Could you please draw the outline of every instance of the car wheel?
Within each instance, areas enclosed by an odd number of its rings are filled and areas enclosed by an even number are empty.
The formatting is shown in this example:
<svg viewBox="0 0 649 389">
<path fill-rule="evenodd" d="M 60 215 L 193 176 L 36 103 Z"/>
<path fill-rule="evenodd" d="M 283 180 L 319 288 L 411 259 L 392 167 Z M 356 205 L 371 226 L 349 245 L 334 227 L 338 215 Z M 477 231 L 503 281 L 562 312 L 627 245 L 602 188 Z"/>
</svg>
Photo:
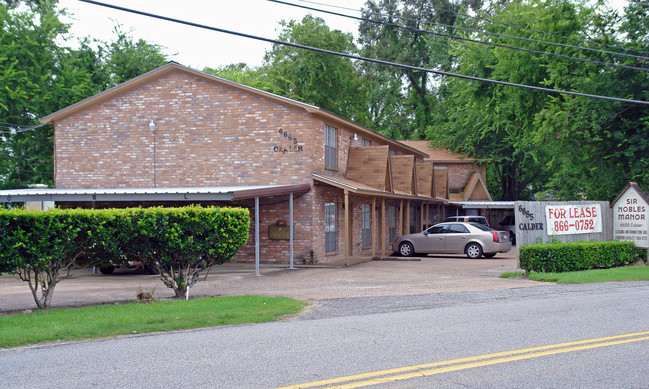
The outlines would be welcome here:
<svg viewBox="0 0 649 389">
<path fill-rule="evenodd" d="M 482 255 L 482 247 L 477 243 L 469 243 L 471 244 L 467 245 L 465 251 L 467 256 L 471 259 L 479 259 Z"/>
<path fill-rule="evenodd" d="M 406 257 L 412 256 L 415 254 L 413 245 L 409 242 L 403 242 L 399 244 L 399 253 L 401 256 Z"/>
<path fill-rule="evenodd" d="M 115 266 L 103 266 L 105 267 L 100 267 L 99 269 L 101 273 L 106 275 L 108 274 L 112 274 L 114 271 L 115 270 Z"/>
<path fill-rule="evenodd" d="M 488 254 L 486 253 L 482 255 L 486 258 L 492 258 L 497 254 L 495 253 L 490 253 Z"/>
</svg>

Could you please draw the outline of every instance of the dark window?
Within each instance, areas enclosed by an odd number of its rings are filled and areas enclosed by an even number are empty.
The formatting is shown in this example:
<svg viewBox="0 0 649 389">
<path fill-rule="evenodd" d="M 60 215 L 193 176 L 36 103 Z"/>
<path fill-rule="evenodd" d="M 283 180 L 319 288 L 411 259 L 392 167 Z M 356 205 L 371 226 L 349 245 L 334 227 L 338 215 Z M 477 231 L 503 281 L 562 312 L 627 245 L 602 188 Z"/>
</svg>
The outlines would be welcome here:
<svg viewBox="0 0 649 389">
<path fill-rule="evenodd" d="M 388 211 L 388 226 L 389 236 L 390 242 L 393 242 L 396 238 L 396 207 L 394 206 L 389 206 Z"/>
<path fill-rule="evenodd" d="M 449 231 L 453 233 L 467 233 L 469 232 L 467 228 L 464 226 L 460 224 L 453 224 L 451 225 L 450 226 Z"/>
<path fill-rule="evenodd" d="M 337 130 L 336 128 L 325 125 L 325 168 L 332 169 L 337 169 Z"/>
<path fill-rule="evenodd" d="M 336 211 L 336 203 L 325 203 L 325 253 L 333 252 L 337 252 L 337 234 Z"/>
<path fill-rule="evenodd" d="M 367 204 L 361 204 L 362 218 L 362 247 L 371 247 L 371 205 Z"/>
</svg>

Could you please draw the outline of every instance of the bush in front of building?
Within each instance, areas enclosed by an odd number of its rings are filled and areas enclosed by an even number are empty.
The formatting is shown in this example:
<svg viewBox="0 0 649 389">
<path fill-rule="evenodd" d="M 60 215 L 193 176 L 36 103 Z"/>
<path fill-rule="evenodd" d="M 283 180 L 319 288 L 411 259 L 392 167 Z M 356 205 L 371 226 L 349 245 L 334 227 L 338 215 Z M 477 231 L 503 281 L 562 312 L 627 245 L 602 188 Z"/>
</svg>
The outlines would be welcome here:
<svg viewBox="0 0 649 389">
<path fill-rule="evenodd" d="M 27 211 L 20 209 L 0 210 L 0 272 L 12 274 L 18 274 L 21 280 L 28 283 L 38 309 L 47 309 L 50 305 L 55 287 L 61 280 L 68 276 L 71 269 L 76 265 L 77 260 L 88 246 L 91 227 L 94 223 L 94 216 L 91 211 L 54 209 L 47 211 Z"/>
<path fill-rule="evenodd" d="M 197 282 L 203 274 L 205 278 L 211 267 L 231 260 L 238 250 L 247 241 L 249 228 L 249 212 L 245 209 L 190 206 L 181 208 L 111 209 L 100 210 L 56 209 L 46 211 L 0 210 L 0 273 L 18 274 L 21 280 L 27 281 L 38 308 L 46 309 L 50 306 L 55 286 L 63 279 L 69 275 L 71 268 L 110 264 L 118 264 L 122 261 L 139 261 L 158 270 L 165 285 L 173 289 L 177 297 L 187 297 L 189 288 Z"/>
<path fill-rule="evenodd" d="M 548 272 L 564 272 L 623 266 L 635 260 L 638 256 L 638 251 L 634 246 L 634 242 L 622 242 L 618 241 L 602 242 L 580 241 L 582 242 L 538 244 L 521 246 L 519 250 L 519 267 L 525 271 Z"/>
<path fill-rule="evenodd" d="M 107 241 L 105 237 L 96 241 L 101 254 L 95 256 L 104 256 L 114 263 L 125 260 L 142 262 L 145 266 L 156 269 L 165 285 L 173 289 L 177 298 L 188 297 L 190 287 L 207 276 L 212 266 L 221 264 L 231 260 L 239 249 L 247 241 L 249 232 L 249 210 L 241 208 L 227 208 L 190 206 L 181 208 L 145 208 L 118 210 L 110 210 L 111 217 L 107 228 L 103 232 L 112 231 L 113 238 Z"/>
</svg>

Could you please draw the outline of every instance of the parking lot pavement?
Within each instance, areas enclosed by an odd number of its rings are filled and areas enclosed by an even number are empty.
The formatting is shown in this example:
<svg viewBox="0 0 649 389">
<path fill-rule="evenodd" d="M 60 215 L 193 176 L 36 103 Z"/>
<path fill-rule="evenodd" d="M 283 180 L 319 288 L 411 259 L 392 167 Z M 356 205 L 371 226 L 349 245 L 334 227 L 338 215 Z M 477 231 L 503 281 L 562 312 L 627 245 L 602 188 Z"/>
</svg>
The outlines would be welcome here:
<svg viewBox="0 0 649 389">
<path fill-rule="evenodd" d="M 207 279 L 196 284 L 190 291 L 190 297 L 257 294 L 272 296 L 285 296 L 307 300 L 371 296 L 408 295 L 528 287 L 539 283 L 520 278 L 508 279 L 498 278 L 502 273 L 517 271 L 517 251 L 515 247 L 510 253 L 500 254 L 491 259 L 471 260 L 459 255 L 434 255 L 408 260 L 392 257 L 366 261 L 348 266 L 299 266 L 295 269 L 288 269 L 286 265 L 260 265 L 260 276 L 256 276 L 254 264 L 229 263 L 213 268 Z M 93 274 L 91 269 L 73 270 L 72 276 L 56 285 L 52 301 L 52 307 L 79 306 L 135 300 L 139 291 L 154 291 L 154 296 L 161 299 L 170 298 L 174 295 L 160 280 L 159 276 L 118 269 L 111 275 Z M 36 308 L 27 283 L 20 281 L 16 276 L 0 276 L 0 312 L 12 312 Z"/>
</svg>

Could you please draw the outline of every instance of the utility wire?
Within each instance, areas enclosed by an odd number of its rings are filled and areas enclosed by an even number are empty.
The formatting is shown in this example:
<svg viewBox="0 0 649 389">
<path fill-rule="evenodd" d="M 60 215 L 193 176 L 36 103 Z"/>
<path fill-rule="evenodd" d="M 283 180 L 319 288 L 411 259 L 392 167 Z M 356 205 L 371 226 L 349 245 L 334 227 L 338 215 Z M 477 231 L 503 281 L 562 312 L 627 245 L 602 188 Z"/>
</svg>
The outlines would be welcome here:
<svg viewBox="0 0 649 389">
<path fill-rule="evenodd" d="M 0 152 L 0 156 L 4 156 L 12 158 L 19 159 L 36 162 L 40 163 L 53 164 L 53 162 L 45 161 L 23 157 L 15 156 L 7 154 L 1 153 Z"/>
<path fill-rule="evenodd" d="M 649 52 L 646 52 L 637 50 L 603 43 L 599 42 L 586 40 L 540 31 L 529 29 L 519 26 L 507 24 L 490 20 L 483 17 L 467 15 L 455 11 L 439 8 L 431 7 L 433 10 L 451 13 L 459 17 L 475 19 L 486 21 L 495 24 L 500 24 L 511 28 L 524 30 L 565 39 L 584 43 L 588 43 L 619 50 L 632 51 L 649 55 Z M 306 3 L 328 6 L 329 7 L 349 10 L 359 12 L 359 10 L 352 8 L 333 5 L 316 1 L 302 0 L 296 0 Z M 649 3 L 642 3 L 632 0 L 627 1 L 646 5 Z M 369 12 L 372 14 L 379 14 L 381 13 Z M 410 4 L 418 5 L 411 1 Z M 619 55 L 623 53 L 615 52 Z"/>
<path fill-rule="evenodd" d="M 91 0 L 78 0 L 86 3 L 119 10 L 131 13 L 195 27 L 270 43 L 281 45 L 349 58 L 378 64 L 403 68 L 414 71 L 418 71 L 476 81 L 492 83 L 499 85 L 510 86 L 539 91 L 549 93 L 588 97 L 635 104 L 649 105 L 649 101 L 645 101 L 590 94 L 560 90 L 494 80 L 464 75 L 452 73 L 408 65 L 343 53 L 287 42 L 257 36 L 196 23 L 136 10 Z"/>
<path fill-rule="evenodd" d="M 592 41 L 571 37 L 561 35 L 543 31 L 531 29 L 524 27 L 505 23 L 491 20 L 482 16 L 474 16 L 462 14 L 454 11 L 440 8 L 431 7 L 433 10 L 446 12 L 454 14 L 460 17 L 469 18 L 485 21 L 494 24 L 499 24 L 511 28 L 520 29 L 525 31 L 538 33 L 559 38 L 585 43 L 595 44 L 600 46 L 636 52 L 636 53 L 649 54 L 649 52 L 626 48 L 608 44 Z"/>
<path fill-rule="evenodd" d="M 4 129 L 4 131 L 0 131 L 0 133 L 10 134 L 13 133 L 19 133 L 34 130 L 48 125 L 50 123 L 41 124 L 30 126 L 21 126 L 10 123 L 2 122 L 0 122 L 0 128 Z"/>
<path fill-rule="evenodd" d="M 403 17 L 398 15 L 389 15 L 378 12 L 369 12 L 367 13 L 374 16 L 389 17 L 396 19 L 435 26 L 465 31 L 474 32 L 514 39 L 564 47 L 600 53 L 617 55 L 640 59 L 644 59 L 649 60 L 648 56 L 642 56 L 614 51 L 603 50 L 580 46 L 571 45 L 557 42 L 546 41 L 538 39 L 505 34 L 465 27 L 449 25 L 440 23 Z M 348 10 L 356 12 L 362 12 L 362 10 L 312 1 L 306 0 L 296 0 L 301 2 L 320 5 L 335 8 Z M 326 12 L 323 10 L 317 10 L 321 12 Z M 294 4 L 290 5 L 299 6 Z"/>
<path fill-rule="evenodd" d="M 303 5 L 295 4 L 277 0 L 266 0 L 271 2 L 305 9 L 329 14 L 376 24 L 391 27 L 407 30 L 407 31 L 427 34 L 444 37 L 452 39 L 470 42 L 496 47 L 508 49 L 541 55 L 545 55 L 553 57 L 596 64 L 606 66 L 618 67 L 626 69 L 644 71 L 649 72 L 649 68 L 640 67 L 618 64 L 588 59 L 569 56 L 527 49 L 499 44 L 491 42 L 487 42 L 446 34 L 406 26 L 360 17 L 319 9 Z"/>
<path fill-rule="evenodd" d="M 0 166 L 0 169 L 2 169 L 10 171 L 15 171 L 31 173 L 44 174 L 46 174 L 53 175 L 53 172 L 47 172 L 37 171 L 22 169 L 17 169 L 5 167 Z"/>
</svg>

